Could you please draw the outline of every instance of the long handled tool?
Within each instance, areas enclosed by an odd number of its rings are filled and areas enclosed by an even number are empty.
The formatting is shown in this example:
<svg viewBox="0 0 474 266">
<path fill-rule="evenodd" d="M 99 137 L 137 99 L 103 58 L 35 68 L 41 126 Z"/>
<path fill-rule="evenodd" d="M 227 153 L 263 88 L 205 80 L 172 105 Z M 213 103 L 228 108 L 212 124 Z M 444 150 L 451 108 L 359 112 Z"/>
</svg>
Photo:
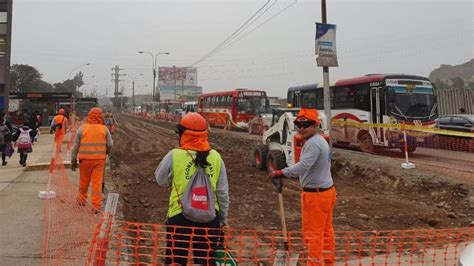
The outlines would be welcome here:
<svg viewBox="0 0 474 266">
<path fill-rule="evenodd" d="M 277 251 L 275 254 L 274 266 L 279 265 L 292 265 L 296 266 L 299 258 L 299 254 L 295 253 L 291 254 L 289 246 L 289 242 L 288 237 L 286 221 L 284 207 L 282 189 L 283 191 L 283 182 L 281 177 L 277 178 L 273 178 L 272 181 L 275 186 L 276 186 L 278 194 L 279 208 L 280 217 L 282 229 L 282 233 L 284 238 L 284 251 Z"/>
</svg>

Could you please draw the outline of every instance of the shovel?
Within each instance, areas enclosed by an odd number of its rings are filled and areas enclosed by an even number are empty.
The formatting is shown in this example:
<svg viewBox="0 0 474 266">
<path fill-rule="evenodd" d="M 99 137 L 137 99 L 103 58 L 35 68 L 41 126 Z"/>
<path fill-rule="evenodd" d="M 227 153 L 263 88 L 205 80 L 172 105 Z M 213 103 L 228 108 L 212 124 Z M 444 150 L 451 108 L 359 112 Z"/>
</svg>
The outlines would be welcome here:
<svg viewBox="0 0 474 266">
<path fill-rule="evenodd" d="M 275 251 L 275 259 L 273 265 L 276 266 L 287 265 L 296 266 L 299 258 L 299 254 L 295 253 L 291 254 L 289 247 L 287 229 L 284 208 L 282 191 L 283 187 L 283 182 L 281 177 L 277 178 L 272 178 L 273 183 L 277 189 L 278 195 L 279 205 L 280 217 L 282 229 L 282 233 L 284 237 L 284 251 Z"/>
</svg>

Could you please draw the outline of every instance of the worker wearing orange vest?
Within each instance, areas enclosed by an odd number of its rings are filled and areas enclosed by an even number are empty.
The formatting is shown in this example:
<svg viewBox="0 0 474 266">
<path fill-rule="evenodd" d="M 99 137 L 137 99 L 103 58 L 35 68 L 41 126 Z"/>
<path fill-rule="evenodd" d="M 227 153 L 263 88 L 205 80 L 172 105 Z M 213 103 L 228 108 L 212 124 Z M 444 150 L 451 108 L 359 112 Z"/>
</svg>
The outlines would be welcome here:
<svg viewBox="0 0 474 266">
<path fill-rule="evenodd" d="M 87 198 L 87 193 L 89 185 L 92 181 L 91 205 L 94 213 L 98 213 L 101 208 L 102 198 L 102 188 L 103 178 L 107 154 L 109 153 L 113 145 L 113 141 L 110 133 L 103 121 L 102 112 L 101 108 L 92 108 L 88 114 L 86 123 L 78 129 L 71 156 L 71 170 L 75 171 L 78 166 L 77 158 L 79 161 L 80 179 L 77 200 L 80 205 L 85 205 Z"/>
<path fill-rule="evenodd" d="M 51 128 L 50 132 L 52 135 L 53 131 L 55 133 L 55 137 L 54 142 L 56 146 L 56 151 L 61 151 L 61 145 L 62 145 L 65 134 L 68 127 L 68 120 L 65 115 L 65 110 L 61 108 L 62 109 L 59 109 L 58 113 L 53 119 L 50 126 Z"/>
</svg>

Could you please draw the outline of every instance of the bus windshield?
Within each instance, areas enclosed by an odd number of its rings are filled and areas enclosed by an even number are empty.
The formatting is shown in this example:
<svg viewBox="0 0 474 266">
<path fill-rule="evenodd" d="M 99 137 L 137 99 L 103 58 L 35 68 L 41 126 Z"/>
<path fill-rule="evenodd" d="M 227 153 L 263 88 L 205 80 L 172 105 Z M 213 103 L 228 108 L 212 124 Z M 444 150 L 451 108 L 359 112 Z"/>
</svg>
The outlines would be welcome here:
<svg viewBox="0 0 474 266">
<path fill-rule="evenodd" d="M 238 112 L 242 114 L 256 114 L 267 113 L 268 111 L 268 102 L 265 94 L 261 92 L 244 92 L 239 94 L 238 103 Z"/>
<path fill-rule="evenodd" d="M 407 89 L 407 87 L 401 86 L 395 86 L 393 87 L 387 87 L 387 106 L 389 115 L 393 115 L 409 121 L 414 120 L 429 120 L 437 117 L 437 106 L 435 97 L 433 92 L 433 88 L 429 87 L 416 87 L 412 89 Z"/>
</svg>

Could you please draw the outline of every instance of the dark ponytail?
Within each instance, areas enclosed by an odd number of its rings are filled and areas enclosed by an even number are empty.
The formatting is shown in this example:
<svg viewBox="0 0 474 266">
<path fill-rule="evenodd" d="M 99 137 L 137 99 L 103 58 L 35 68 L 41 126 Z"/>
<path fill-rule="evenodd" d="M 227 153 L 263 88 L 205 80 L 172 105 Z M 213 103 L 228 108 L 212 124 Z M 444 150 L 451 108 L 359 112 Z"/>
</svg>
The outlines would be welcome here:
<svg viewBox="0 0 474 266">
<path fill-rule="evenodd" d="M 210 166 L 210 164 L 207 160 L 207 156 L 209 155 L 209 151 L 197 151 L 196 153 L 196 157 L 194 160 L 194 164 L 199 167 L 204 168 L 205 168 L 208 166 Z"/>
</svg>

